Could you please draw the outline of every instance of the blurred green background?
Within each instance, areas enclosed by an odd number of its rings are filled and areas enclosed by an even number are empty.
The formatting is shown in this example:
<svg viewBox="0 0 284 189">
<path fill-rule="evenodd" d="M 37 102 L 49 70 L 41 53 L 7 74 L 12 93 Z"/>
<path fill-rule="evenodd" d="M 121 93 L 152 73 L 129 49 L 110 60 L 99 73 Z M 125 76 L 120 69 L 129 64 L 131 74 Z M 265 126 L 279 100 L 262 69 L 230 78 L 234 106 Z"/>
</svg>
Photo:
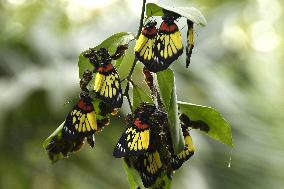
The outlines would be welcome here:
<svg viewBox="0 0 284 189">
<path fill-rule="evenodd" d="M 112 119 L 112 123 L 97 135 L 95 149 L 84 146 L 80 153 L 74 154 L 67 160 L 63 160 L 51 165 L 42 147 L 42 141 L 60 125 L 72 104 L 67 102 L 74 100 L 79 91 L 77 62 L 80 52 L 95 46 L 111 34 L 122 31 L 137 32 L 142 0 L 41 0 L 0 0 L 0 145 L 1 149 L 0 160 L 0 188 L 7 189 L 75 189 L 79 188 L 110 189 L 124 189 L 129 187 L 120 159 L 112 158 L 112 152 L 115 144 L 125 127 L 122 117 Z M 169 5 L 180 6 L 194 6 L 202 10 L 208 21 L 208 27 L 196 27 L 196 43 L 193 53 L 190 69 L 185 69 L 185 58 L 184 54 L 172 67 L 176 74 L 178 99 L 217 108 L 232 125 L 235 146 L 233 150 L 204 136 L 197 131 L 191 131 L 196 148 L 196 154 L 174 176 L 172 188 L 211 189 L 229 188 L 234 189 L 244 188 L 249 189 L 279 189 L 284 187 L 284 132 L 283 128 L 284 118 L 284 49 L 283 36 L 284 32 L 283 11 L 284 2 L 280 0 L 194 0 L 190 1 L 180 0 L 167 0 L 159 2 Z M 184 37 L 186 33 L 185 20 L 181 19 L 179 25 Z M 122 113 L 127 114 L 127 109 L 125 105 Z M 231 167 L 227 166 L 231 155 Z"/>
</svg>

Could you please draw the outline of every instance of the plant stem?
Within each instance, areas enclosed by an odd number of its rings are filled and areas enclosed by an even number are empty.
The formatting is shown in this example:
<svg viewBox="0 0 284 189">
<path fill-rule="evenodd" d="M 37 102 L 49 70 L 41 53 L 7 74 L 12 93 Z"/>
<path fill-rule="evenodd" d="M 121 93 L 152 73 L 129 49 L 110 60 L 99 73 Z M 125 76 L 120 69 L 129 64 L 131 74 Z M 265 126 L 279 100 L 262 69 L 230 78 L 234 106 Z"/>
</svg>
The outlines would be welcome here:
<svg viewBox="0 0 284 189">
<path fill-rule="evenodd" d="M 129 80 L 126 86 L 125 91 L 127 91 L 127 93 L 125 95 L 129 104 L 129 106 L 132 113 L 133 111 L 133 107 L 131 103 L 130 97 L 128 92 L 129 90 Z"/>
<path fill-rule="evenodd" d="M 143 0 L 142 11 L 141 10 L 140 22 L 138 30 L 136 37 L 137 40 L 142 30 L 144 17 L 146 4 L 146 0 Z M 135 67 L 138 60 L 135 56 L 135 58 L 133 62 L 132 66 L 127 78 L 130 79 L 131 76 L 133 72 Z"/>
<path fill-rule="evenodd" d="M 146 0 L 143 0 L 142 10 L 140 19 L 140 23 L 137 35 L 136 34 L 136 39 L 138 39 L 140 33 L 141 33 L 143 25 L 143 22 L 145 10 L 146 4 Z"/>
<path fill-rule="evenodd" d="M 135 56 L 135 58 L 132 65 L 131 69 L 127 77 L 126 78 L 127 80 L 127 84 L 124 92 L 124 96 L 126 96 L 132 113 L 133 111 L 129 95 L 129 90 L 131 78 L 132 75 L 135 67 L 138 60 Z M 144 17 L 146 4 L 146 0 L 143 0 L 142 10 L 141 13 L 140 22 L 137 35 L 136 34 L 136 38 L 137 40 L 142 30 Z"/>
</svg>

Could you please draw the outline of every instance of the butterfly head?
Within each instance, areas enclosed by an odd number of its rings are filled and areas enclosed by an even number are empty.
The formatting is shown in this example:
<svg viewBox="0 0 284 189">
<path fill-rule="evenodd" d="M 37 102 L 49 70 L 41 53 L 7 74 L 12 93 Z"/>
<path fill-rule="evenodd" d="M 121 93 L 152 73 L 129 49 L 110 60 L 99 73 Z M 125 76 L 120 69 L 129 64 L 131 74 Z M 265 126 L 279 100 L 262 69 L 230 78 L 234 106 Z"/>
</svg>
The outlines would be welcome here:
<svg viewBox="0 0 284 189">
<path fill-rule="evenodd" d="M 145 26 L 146 29 L 150 29 L 154 28 L 157 24 L 158 23 L 154 20 L 150 20 Z"/>
<path fill-rule="evenodd" d="M 87 92 L 81 92 L 80 97 L 80 101 L 78 102 L 78 106 L 79 108 L 89 112 L 90 111 L 92 111 L 93 110 L 92 99 Z"/>
<path fill-rule="evenodd" d="M 164 15 L 162 17 L 163 20 L 170 25 L 171 24 L 173 24 L 176 19 L 180 17 L 180 15 L 176 13 L 164 10 L 163 13 L 164 11 Z"/>
<path fill-rule="evenodd" d="M 140 118 L 136 118 L 134 121 L 135 126 L 139 129 L 149 129 L 150 125 L 151 124 L 149 124 L 147 119 Z"/>
<path fill-rule="evenodd" d="M 157 33 L 158 32 L 156 27 L 155 27 L 157 24 L 158 23 L 154 20 L 149 21 L 146 25 L 145 25 L 143 30 L 142 33 L 144 35 L 150 38 L 155 37 L 155 36 Z"/>
<path fill-rule="evenodd" d="M 93 48 L 90 48 L 90 49 L 86 51 L 83 55 L 85 57 L 89 59 L 92 65 L 93 64 L 95 66 L 99 65 L 98 64 L 99 59 L 97 55 L 97 51 Z"/>
<path fill-rule="evenodd" d="M 150 125 L 152 121 L 151 122 L 151 118 L 154 114 L 156 110 L 156 109 L 155 105 L 145 102 L 142 102 L 144 103 L 141 103 L 139 107 L 135 110 L 134 115 L 135 122 L 138 123 L 138 122 L 142 124 L 146 124 Z"/>
<path fill-rule="evenodd" d="M 106 65 L 111 64 L 112 59 L 107 49 L 105 48 L 101 48 L 98 52 L 97 50 L 97 54 L 99 58 L 98 64 L 99 62 L 99 66 L 108 66 Z"/>
<path fill-rule="evenodd" d="M 155 105 L 152 104 L 147 102 L 144 102 L 140 104 L 134 112 L 134 115 L 136 115 L 136 117 L 148 117 L 152 115 L 154 113 L 156 109 Z"/>
</svg>

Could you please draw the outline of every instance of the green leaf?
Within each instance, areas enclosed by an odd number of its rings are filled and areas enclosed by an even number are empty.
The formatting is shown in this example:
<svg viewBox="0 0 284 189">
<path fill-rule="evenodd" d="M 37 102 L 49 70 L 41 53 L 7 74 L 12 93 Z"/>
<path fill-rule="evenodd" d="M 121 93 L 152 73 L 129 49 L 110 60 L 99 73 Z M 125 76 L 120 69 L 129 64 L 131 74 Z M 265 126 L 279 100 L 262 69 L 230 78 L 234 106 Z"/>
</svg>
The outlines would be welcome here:
<svg viewBox="0 0 284 189">
<path fill-rule="evenodd" d="M 140 103 L 145 102 L 153 103 L 153 101 L 149 92 L 147 94 L 147 90 L 145 90 L 141 88 L 136 85 L 134 85 L 133 88 L 133 109 L 136 109 L 139 105 Z"/>
<path fill-rule="evenodd" d="M 164 105 L 168 114 L 169 125 L 169 129 L 171 134 L 171 138 L 173 143 L 174 153 L 177 154 L 181 152 L 184 148 L 184 139 L 181 128 L 178 113 L 177 99 L 176 95 L 175 82 L 174 74 L 172 70 L 168 69 L 157 73 L 157 78 L 162 99 Z"/>
<path fill-rule="evenodd" d="M 128 44 L 130 41 L 135 39 L 135 35 L 129 32 L 120 32 L 111 36 L 106 39 L 100 44 L 97 46 L 93 48 L 97 50 L 98 50 L 103 47 L 104 48 L 109 49 L 107 50 L 111 53 L 109 54 L 114 54 L 116 50 L 119 45 Z M 88 51 L 86 50 L 80 54 L 78 63 L 79 71 L 79 78 L 81 78 L 84 71 L 88 69 L 92 71 L 93 67 L 90 62 L 88 58 L 84 57 L 84 54 Z M 112 63 L 115 65 L 118 63 L 118 67 L 120 66 L 121 62 L 123 59 L 123 57 L 122 57 Z"/>
<path fill-rule="evenodd" d="M 46 149 L 47 145 L 51 142 L 52 138 L 57 137 L 55 136 L 61 137 L 62 127 L 63 129 L 64 121 L 49 137 L 44 140 L 43 145 L 44 149 Z"/>
<path fill-rule="evenodd" d="M 129 48 L 126 52 L 124 56 L 120 58 L 120 61 L 116 63 L 116 68 L 118 69 L 118 73 L 119 73 L 121 79 L 126 78 L 130 71 L 135 58 L 134 48 L 134 44 L 130 44 L 129 47 Z"/>
<path fill-rule="evenodd" d="M 132 162 L 131 157 L 129 158 L 124 158 L 123 165 L 125 171 L 128 178 L 129 184 L 129 188 L 131 189 L 135 189 L 139 188 L 142 189 L 146 189 L 143 185 L 142 181 L 139 174 L 136 169 L 132 168 L 134 167 Z M 165 189 L 170 189 L 171 183 L 172 180 L 169 178 L 165 171 L 163 171 L 159 177 L 157 179 L 154 185 L 148 188 L 149 189 L 158 189 L 156 188 Z"/>
<path fill-rule="evenodd" d="M 231 128 L 229 124 L 217 110 L 211 107 L 208 107 L 189 103 L 183 102 L 178 102 L 179 109 L 181 113 L 183 113 L 188 116 L 191 120 L 196 121 L 201 121 L 207 124 L 209 128 L 209 130 L 206 134 L 210 136 L 212 138 L 230 146 L 233 147 Z"/>
<path fill-rule="evenodd" d="M 48 146 L 54 138 L 61 138 L 62 130 L 64 123 L 64 121 L 49 137 L 45 139 L 43 143 L 43 147 L 46 151 L 48 154 L 48 149 L 47 151 Z M 49 156 L 49 160 L 50 159 L 52 163 L 54 163 L 63 158 L 65 157 L 61 154 L 63 153 L 53 153 L 51 158 L 50 154 Z"/>
<path fill-rule="evenodd" d="M 81 79 L 83 75 L 84 71 L 89 70 L 93 70 L 93 66 L 90 62 L 88 58 L 84 57 L 84 54 L 87 52 L 85 51 L 79 55 L 78 68 L 79 66 L 79 78 Z"/>
<path fill-rule="evenodd" d="M 170 69 L 166 69 L 166 70 L 158 72 L 157 75 L 157 77 L 159 85 L 160 91 L 164 105 L 165 105 L 167 111 L 169 111 L 171 103 L 172 93 L 173 88 L 174 84 L 174 74 L 172 70 Z"/>
<path fill-rule="evenodd" d="M 173 7 L 159 4 L 153 3 L 147 3 L 146 8 L 146 13 L 147 17 L 156 16 L 162 16 L 163 14 L 163 9 L 173 12 L 174 12 L 186 18 L 199 25 L 206 26 L 207 24 L 206 20 L 202 13 L 197 9 L 193 7 Z"/>
<path fill-rule="evenodd" d="M 130 160 L 126 161 L 126 159 L 123 159 L 123 166 L 125 171 L 128 178 L 129 186 L 130 189 L 136 189 L 140 187 L 141 189 L 144 188 L 139 174 L 133 167 L 133 165 L 131 161 Z"/>
<path fill-rule="evenodd" d="M 130 32 L 120 32 L 112 35 L 106 39 L 99 45 L 94 48 L 97 50 L 98 50 L 103 47 L 104 48 L 109 49 L 107 50 L 111 53 L 109 54 L 114 54 L 116 50 L 116 49 L 119 45 L 128 44 L 130 41 L 135 39 L 135 35 Z"/>
<path fill-rule="evenodd" d="M 171 185 L 171 181 L 172 181 L 165 172 L 162 172 L 160 176 L 157 179 L 156 183 L 152 186 L 149 188 L 154 189 L 170 189 Z"/>
</svg>

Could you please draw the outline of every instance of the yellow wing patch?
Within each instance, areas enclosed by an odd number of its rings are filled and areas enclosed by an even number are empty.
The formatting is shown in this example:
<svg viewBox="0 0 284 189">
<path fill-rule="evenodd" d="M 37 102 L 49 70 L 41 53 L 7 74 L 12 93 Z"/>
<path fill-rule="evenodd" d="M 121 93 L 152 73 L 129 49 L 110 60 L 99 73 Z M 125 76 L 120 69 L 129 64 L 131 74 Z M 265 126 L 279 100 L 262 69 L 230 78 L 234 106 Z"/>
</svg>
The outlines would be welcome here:
<svg viewBox="0 0 284 189">
<path fill-rule="evenodd" d="M 138 39 L 135 46 L 135 51 L 136 57 L 137 57 L 139 61 L 143 62 L 146 66 L 151 62 L 152 62 L 154 58 L 153 47 L 154 49 L 155 38 L 150 39 L 142 34 L 141 34 Z"/>
<path fill-rule="evenodd" d="M 175 32 L 170 34 L 162 33 L 160 33 L 157 37 L 157 41 L 155 49 L 155 55 L 157 55 L 157 57 L 165 62 L 170 63 L 171 63 L 175 60 L 182 54 L 183 46 L 182 42 L 181 33 L 178 31 Z"/>
<path fill-rule="evenodd" d="M 156 151 L 153 153 L 148 153 L 148 154 L 144 160 L 144 166 L 145 166 L 148 173 L 154 175 L 152 174 L 156 174 L 162 166 L 162 163 L 161 162 L 159 153 Z"/>
<path fill-rule="evenodd" d="M 146 152 L 148 149 L 150 141 L 150 128 L 142 129 L 137 128 L 133 123 L 132 123 L 130 127 L 128 127 L 121 137 L 116 146 L 114 150 L 113 155 L 116 157 L 124 157 L 130 155 L 140 155 Z"/>
<path fill-rule="evenodd" d="M 193 25 L 193 21 L 192 23 L 189 19 L 187 22 L 188 26 L 187 37 L 186 55 L 186 67 L 187 69 L 190 63 L 190 59 L 192 54 L 192 51 L 194 47 L 194 36 Z"/>
<path fill-rule="evenodd" d="M 183 52 L 183 47 L 181 34 L 179 31 L 177 27 L 175 28 L 177 29 L 172 32 L 171 32 L 160 30 L 157 36 L 156 41 L 154 48 L 154 60 L 150 66 L 150 71 L 156 72 L 161 71 L 168 68 L 172 62 L 174 62 Z"/>
<path fill-rule="evenodd" d="M 110 71 L 112 72 L 107 72 L 106 75 L 103 73 L 97 73 L 95 79 L 95 81 L 94 90 L 97 94 L 105 103 L 109 104 L 113 107 L 116 108 L 120 108 L 122 104 L 122 93 L 119 76 L 117 72 L 114 70 Z"/>
<path fill-rule="evenodd" d="M 98 129 L 97 125 L 96 114 L 93 109 L 93 107 L 91 103 L 87 103 L 86 107 L 82 107 L 86 109 L 82 109 L 79 104 L 83 105 L 82 100 L 75 106 L 74 106 L 70 113 L 67 115 L 63 128 L 62 133 L 63 137 L 72 138 L 81 138 L 89 136 L 95 133 Z"/>
<path fill-rule="evenodd" d="M 185 139 L 185 147 L 183 151 L 179 154 L 176 156 L 180 159 L 185 159 L 183 160 L 187 159 L 189 155 L 191 156 L 194 152 L 195 150 L 193 145 L 191 136 L 189 135 L 190 136 L 186 136 Z"/>
<path fill-rule="evenodd" d="M 101 74 L 97 73 L 99 74 L 96 74 L 95 81 L 94 89 L 96 92 L 100 91 L 100 90 L 105 79 L 105 75 Z"/>
<path fill-rule="evenodd" d="M 186 161 L 194 154 L 195 148 L 194 148 L 191 136 L 190 136 L 188 132 L 188 136 L 187 134 L 184 138 L 185 140 L 185 146 L 183 151 L 177 155 L 173 157 L 172 166 L 173 169 L 175 170 L 181 167 L 184 162 Z"/>
<path fill-rule="evenodd" d="M 139 159 L 136 168 L 140 174 L 143 184 L 146 188 L 147 188 L 153 185 L 157 179 L 162 170 L 162 163 L 161 161 L 159 152 L 156 150 L 153 152 L 149 152 L 139 157 Z"/>
<path fill-rule="evenodd" d="M 128 147 L 130 151 L 137 151 L 144 150 L 148 149 L 150 136 L 150 131 L 149 129 L 142 131 L 138 131 L 138 130 L 131 127 L 126 130 L 127 138 L 127 147 Z"/>
<path fill-rule="evenodd" d="M 136 42 L 135 48 L 134 48 L 137 59 L 141 62 L 149 69 L 149 68 L 152 63 L 154 59 L 154 46 L 156 41 L 157 31 L 158 33 L 156 26 L 157 22 L 155 21 L 149 21 L 144 27 L 137 41 Z"/>
</svg>

